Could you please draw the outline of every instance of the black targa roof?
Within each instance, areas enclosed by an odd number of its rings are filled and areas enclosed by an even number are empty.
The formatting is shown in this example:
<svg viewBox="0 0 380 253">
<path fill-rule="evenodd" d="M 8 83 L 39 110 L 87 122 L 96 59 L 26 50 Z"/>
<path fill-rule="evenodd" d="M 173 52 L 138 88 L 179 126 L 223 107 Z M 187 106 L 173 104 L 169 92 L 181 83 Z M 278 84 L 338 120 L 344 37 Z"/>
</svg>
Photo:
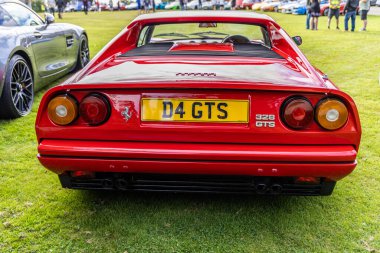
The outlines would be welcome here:
<svg viewBox="0 0 380 253">
<path fill-rule="evenodd" d="M 170 51 L 170 50 L 174 44 L 173 42 L 160 42 L 158 43 L 152 43 L 138 47 L 127 52 L 121 55 L 125 57 L 144 56 L 154 56 L 177 55 L 198 55 L 221 56 L 244 56 L 248 57 L 269 58 L 284 59 L 269 48 L 263 45 L 259 44 L 238 44 L 234 45 L 234 52 L 222 51 L 207 51 L 203 50 L 195 51 L 197 50 L 185 51 Z"/>
</svg>

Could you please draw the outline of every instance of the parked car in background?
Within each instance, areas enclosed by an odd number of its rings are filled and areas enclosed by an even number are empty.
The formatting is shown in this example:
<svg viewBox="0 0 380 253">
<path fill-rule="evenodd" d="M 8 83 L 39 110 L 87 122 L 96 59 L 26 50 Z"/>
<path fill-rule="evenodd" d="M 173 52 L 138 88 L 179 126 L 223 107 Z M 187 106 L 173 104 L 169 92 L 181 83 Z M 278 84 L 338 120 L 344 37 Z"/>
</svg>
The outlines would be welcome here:
<svg viewBox="0 0 380 253">
<path fill-rule="evenodd" d="M 300 2 L 294 6 L 293 7 L 292 14 L 299 15 L 305 15 L 307 11 L 306 2 L 307 1 L 302 1 Z"/>
<path fill-rule="evenodd" d="M 89 9 L 89 11 L 95 11 L 93 12 L 98 11 L 98 8 L 96 4 L 94 2 Z"/>
<path fill-rule="evenodd" d="M 204 1 L 202 3 L 202 9 L 205 10 L 211 10 L 213 9 L 213 5 L 212 1 L 208 0 Z"/>
<path fill-rule="evenodd" d="M 377 0 L 376 2 L 376 6 L 379 6 L 380 8 L 380 0 Z"/>
<path fill-rule="evenodd" d="M 72 12 L 76 11 L 77 6 L 70 2 L 69 1 L 66 5 L 65 9 L 64 7 L 64 12 Z"/>
<path fill-rule="evenodd" d="M 156 9 L 160 10 L 164 10 L 166 5 L 168 4 L 168 1 L 157 0 L 156 2 L 155 0 L 156 8 Z"/>
<path fill-rule="evenodd" d="M 126 6 L 127 4 L 123 2 L 120 2 L 120 9 L 121 11 L 126 10 Z M 116 4 L 116 6 L 117 6 L 117 5 Z"/>
<path fill-rule="evenodd" d="M 128 10 L 136 10 L 138 9 L 138 5 L 136 0 L 131 0 L 130 3 L 125 6 L 125 9 Z"/>
<path fill-rule="evenodd" d="M 376 6 L 376 4 L 377 0 L 370 0 L 370 6 Z"/>
<path fill-rule="evenodd" d="M 268 3 L 262 5 L 261 7 L 261 11 L 272 11 L 277 12 L 279 7 L 281 3 L 281 2 L 277 0 L 278 1 L 275 1 Z"/>
<path fill-rule="evenodd" d="M 265 0 L 261 2 L 256 2 L 253 4 L 251 9 L 254 11 L 258 11 L 262 9 L 260 8 L 265 4 L 271 3 L 273 0 Z"/>
<path fill-rule="evenodd" d="M 236 0 L 235 9 L 238 9 L 236 10 L 241 9 L 244 7 L 242 6 L 243 0 Z"/>
<path fill-rule="evenodd" d="M 191 11 L 185 12 L 179 11 L 140 15 L 134 20 L 92 60 L 86 68 L 59 85 L 46 92 L 41 101 L 36 120 L 36 130 L 38 145 L 38 160 L 48 169 L 58 175 L 63 188 L 96 190 L 206 192 L 247 194 L 330 195 L 337 183 L 355 169 L 361 134 L 359 115 L 353 99 L 334 85 L 320 70 L 314 68 L 297 46 L 301 44 L 300 37 L 291 37 L 272 18 L 265 15 L 249 12 L 213 11 L 205 12 Z"/>
<path fill-rule="evenodd" d="M 287 14 L 291 14 L 293 12 L 293 8 L 298 5 L 300 4 L 302 5 L 306 5 L 306 0 L 302 0 L 298 1 L 292 1 L 280 6 L 279 5 L 278 11 L 279 9 L 279 12 Z"/>
<path fill-rule="evenodd" d="M 68 2 L 64 10 L 66 12 L 70 12 L 83 11 L 83 1 L 79 0 L 70 0 L 72 1 Z M 91 7 L 91 4 L 89 0 L 88 2 L 88 9 L 92 8 Z"/>
<path fill-rule="evenodd" d="M 16 0 L 0 0 L 0 109 L 0 118 L 15 118 L 27 115 L 31 112 L 35 92 L 59 78 L 72 71 L 83 68 L 89 61 L 89 51 L 87 35 L 84 29 L 78 26 L 62 23 L 54 23 L 54 17 L 47 13 L 45 21 L 26 5 Z"/>
<path fill-rule="evenodd" d="M 102 11 L 108 11 L 110 10 L 109 1 L 100 1 L 100 3 L 99 7 L 101 10 Z"/>
<path fill-rule="evenodd" d="M 193 0 L 187 3 L 187 9 L 192 10 L 198 10 L 199 8 L 199 1 L 197 0 Z"/>
<path fill-rule="evenodd" d="M 251 9 L 254 3 L 254 0 L 243 0 L 242 5 L 242 9 Z"/>
<path fill-rule="evenodd" d="M 224 4 L 224 10 L 231 10 L 232 9 L 231 2 L 232 1 L 225 1 Z"/>
<path fill-rule="evenodd" d="M 180 8 L 180 4 L 178 0 L 175 1 L 171 2 L 169 2 L 165 7 L 165 9 L 168 10 L 179 10 Z"/>
</svg>

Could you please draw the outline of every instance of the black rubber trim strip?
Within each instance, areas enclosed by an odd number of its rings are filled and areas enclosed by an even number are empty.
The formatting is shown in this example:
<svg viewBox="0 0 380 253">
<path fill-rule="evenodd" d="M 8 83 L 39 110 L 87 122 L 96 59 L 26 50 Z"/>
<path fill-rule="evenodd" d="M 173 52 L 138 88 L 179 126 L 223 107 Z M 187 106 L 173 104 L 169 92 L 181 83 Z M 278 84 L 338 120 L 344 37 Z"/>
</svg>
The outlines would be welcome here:
<svg viewBox="0 0 380 253">
<path fill-rule="evenodd" d="M 204 50 L 196 51 L 169 51 L 173 44 L 174 43 L 153 43 L 149 44 L 139 47 L 133 49 L 119 56 L 122 57 L 148 56 L 158 56 L 181 55 L 197 55 L 220 56 L 241 56 L 250 57 L 267 58 L 284 59 L 284 58 L 265 46 L 258 44 L 246 44 L 234 45 L 234 52 L 218 51 L 202 51 Z"/>
</svg>

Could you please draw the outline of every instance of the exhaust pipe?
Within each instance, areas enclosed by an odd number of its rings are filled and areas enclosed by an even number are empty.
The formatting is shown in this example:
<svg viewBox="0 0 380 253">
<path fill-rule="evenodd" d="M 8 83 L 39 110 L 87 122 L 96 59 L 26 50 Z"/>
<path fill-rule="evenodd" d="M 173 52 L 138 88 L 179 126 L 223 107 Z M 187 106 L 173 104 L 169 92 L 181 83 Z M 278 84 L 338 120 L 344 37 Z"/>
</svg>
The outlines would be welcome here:
<svg viewBox="0 0 380 253">
<path fill-rule="evenodd" d="M 103 188 L 108 189 L 112 189 L 114 185 L 112 180 L 108 179 L 105 179 L 103 182 Z"/>
<path fill-rule="evenodd" d="M 124 178 L 120 178 L 116 180 L 116 187 L 120 190 L 127 190 L 128 183 Z"/>
<path fill-rule="evenodd" d="M 265 184 L 257 184 L 256 187 L 256 193 L 259 194 L 265 194 L 267 191 L 267 185 Z"/>
<path fill-rule="evenodd" d="M 274 194 L 280 194 L 282 191 L 282 186 L 278 184 L 273 184 L 271 187 L 271 193 Z"/>
</svg>

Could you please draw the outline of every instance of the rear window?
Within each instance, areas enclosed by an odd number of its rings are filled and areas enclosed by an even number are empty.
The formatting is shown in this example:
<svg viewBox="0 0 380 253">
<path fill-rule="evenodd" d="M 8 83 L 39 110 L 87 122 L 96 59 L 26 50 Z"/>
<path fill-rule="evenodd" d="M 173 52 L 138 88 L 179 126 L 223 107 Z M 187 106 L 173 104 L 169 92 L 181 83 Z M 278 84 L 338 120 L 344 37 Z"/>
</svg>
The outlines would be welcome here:
<svg viewBox="0 0 380 253">
<path fill-rule="evenodd" d="M 271 45 L 267 30 L 263 27 L 259 25 L 234 23 L 195 22 L 193 23 L 182 23 L 156 24 L 146 25 L 141 31 L 135 48 L 120 56 L 125 57 L 146 56 L 179 55 L 199 55 L 222 56 L 239 56 L 269 58 L 283 58 L 271 49 Z"/>
<path fill-rule="evenodd" d="M 258 25 L 247 24 L 227 23 L 177 23 L 175 24 L 163 24 L 155 25 L 152 34 L 150 42 L 164 41 L 183 40 L 203 41 L 220 42 L 228 36 L 237 35 L 243 36 L 247 38 L 251 41 L 265 43 L 265 29 Z"/>
</svg>

